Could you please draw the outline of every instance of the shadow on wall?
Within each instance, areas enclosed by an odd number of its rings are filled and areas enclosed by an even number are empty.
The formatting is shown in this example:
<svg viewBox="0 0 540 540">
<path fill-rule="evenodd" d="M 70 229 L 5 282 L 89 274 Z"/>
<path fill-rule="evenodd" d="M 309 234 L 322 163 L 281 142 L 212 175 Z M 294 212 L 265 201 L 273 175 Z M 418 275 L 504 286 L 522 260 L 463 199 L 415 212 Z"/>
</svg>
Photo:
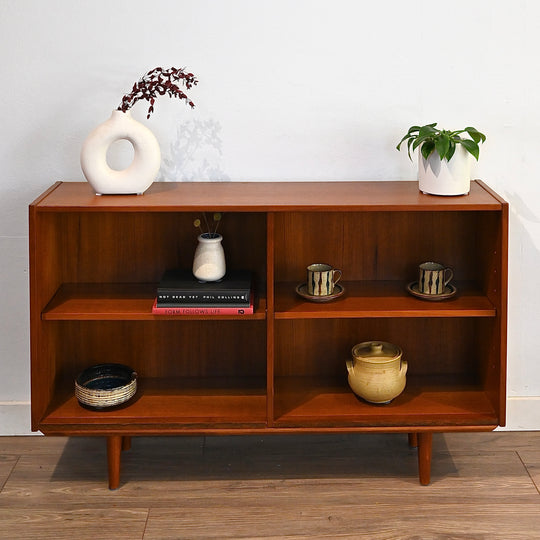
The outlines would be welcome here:
<svg viewBox="0 0 540 540">
<path fill-rule="evenodd" d="M 221 128 L 220 124 L 214 120 L 197 120 L 185 121 L 177 126 L 175 140 L 169 145 L 169 155 L 163 155 L 158 181 L 231 181 L 220 167 L 222 152 L 222 141 L 220 136 Z"/>
</svg>

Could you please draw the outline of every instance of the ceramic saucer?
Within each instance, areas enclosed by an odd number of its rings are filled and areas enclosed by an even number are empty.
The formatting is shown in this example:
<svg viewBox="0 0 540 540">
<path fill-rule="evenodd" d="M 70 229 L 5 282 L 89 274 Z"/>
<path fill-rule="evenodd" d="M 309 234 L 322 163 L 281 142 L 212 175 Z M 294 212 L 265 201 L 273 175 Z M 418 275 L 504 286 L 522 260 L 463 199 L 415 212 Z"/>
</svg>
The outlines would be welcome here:
<svg viewBox="0 0 540 540">
<path fill-rule="evenodd" d="M 327 302 L 338 298 L 344 294 L 345 288 L 340 284 L 335 284 L 333 294 L 320 296 L 321 295 L 312 295 L 308 294 L 307 289 L 307 285 L 308 284 L 304 283 L 297 286 L 295 290 L 298 295 L 305 299 L 309 301 L 316 302 Z"/>
<path fill-rule="evenodd" d="M 414 296 L 421 299 L 426 300 L 435 301 L 439 301 L 451 298 L 458 292 L 455 286 L 449 283 L 445 288 L 444 292 L 440 294 L 426 294 L 419 291 L 418 286 L 418 281 L 407 284 L 407 291 Z"/>
</svg>

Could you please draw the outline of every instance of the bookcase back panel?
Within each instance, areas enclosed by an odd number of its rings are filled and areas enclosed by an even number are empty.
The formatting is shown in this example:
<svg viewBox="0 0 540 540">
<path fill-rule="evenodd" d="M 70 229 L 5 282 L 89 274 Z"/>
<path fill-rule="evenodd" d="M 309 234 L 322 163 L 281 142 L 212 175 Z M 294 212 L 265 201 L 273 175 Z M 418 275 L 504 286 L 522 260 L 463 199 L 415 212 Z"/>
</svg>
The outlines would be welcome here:
<svg viewBox="0 0 540 540">
<path fill-rule="evenodd" d="M 200 230 L 194 226 L 194 219 L 201 219 L 203 230 L 207 228 L 201 213 L 187 212 L 119 212 L 113 213 L 91 212 L 68 212 L 43 216 L 44 221 L 53 221 L 51 229 L 46 229 L 48 250 L 44 255 L 48 260 L 44 267 L 57 268 L 63 282 L 146 283 L 158 282 L 165 270 L 172 268 L 191 268 Z M 265 289 L 266 247 L 266 223 L 264 214 L 254 213 L 231 213 L 222 215 L 218 230 L 223 235 L 223 244 L 228 268 L 248 269 L 254 272 L 259 289 Z M 213 212 L 206 212 L 210 229 L 214 231 L 215 225 L 212 221 Z"/>
<path fill-rule="evenodd" d="M 277 281 L 300 281 L 305 279 L 306 265 L 315 262 L 324 262 L 343 270 L 343 280 L 394 280 L 411 281 L 418 277 L 418 264 L 427 261 L 436 261 L 453 268 L 457 280 L 483 281 L 486 271 L 486 262 L 480 255 L 493 248 L 493 241 L 487 227 L 481 225 L 487 220 L 485 213 L 473 212 L 396 212 L 296 213 L 278 214 L 276 218 L 275 235 L 275 269 Z"/>
<path fill-rule="evenodd" d="M 60 378 L 70 383 L 79 372 L 94 364 L 113 362 L 125 364 L 132 368 L 143 378 L 205 377 L 266 377 L 266 331 L 264 321 L 221 321 L 209 320 L 205 322 L 168 320 L 151 322 L 111 321 L 66 321 L 52 323 L 62 330 L 54 334 L 63 336 L 57 344 L 56 370 Z"/>
<path fill-rule="evenodd" d="M 408 374 L 412 376 L 452 377 L 463 378 L 471 382 L 481 380 L 481 373 L 487 369 L 485 359 L 480 354 L 482 336 L 490 330 L 483 319 L 453 318 L 420 318 L 416 319 L 346 319 L 277 321 L 276 332 L 280 337 L 276 344 L 275 365 L 276 376 L 321 376 L 346 377 L 345 361 L 351 357 L 352 346 L 365 341 L 386 341 L 399 346 L 403 351 L 403 359 L 409 362 Z"/>
</svg>

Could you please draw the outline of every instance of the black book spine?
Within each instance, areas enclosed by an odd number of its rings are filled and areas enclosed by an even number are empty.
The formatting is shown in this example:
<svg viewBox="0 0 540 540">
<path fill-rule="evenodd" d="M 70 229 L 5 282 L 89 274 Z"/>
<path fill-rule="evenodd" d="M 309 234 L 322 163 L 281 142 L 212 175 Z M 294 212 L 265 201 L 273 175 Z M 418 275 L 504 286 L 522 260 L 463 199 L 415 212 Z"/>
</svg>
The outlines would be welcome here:
<svg viewBox="0 0 540 540">
<path fill-rule="evenodd" d="M 240 292 L 231 291 L 215 293 L 215 292 L 200 291 L 162 290 L 158 289 L 157 294 L 157 300 L 160 305 L 165 303 L 178 305 L 183 304 L 207 305 L 212 304 L 221 305 L 226 304 L 248 306 L 250 297 L 250 291 L 238 291 Z"/>
</svg>

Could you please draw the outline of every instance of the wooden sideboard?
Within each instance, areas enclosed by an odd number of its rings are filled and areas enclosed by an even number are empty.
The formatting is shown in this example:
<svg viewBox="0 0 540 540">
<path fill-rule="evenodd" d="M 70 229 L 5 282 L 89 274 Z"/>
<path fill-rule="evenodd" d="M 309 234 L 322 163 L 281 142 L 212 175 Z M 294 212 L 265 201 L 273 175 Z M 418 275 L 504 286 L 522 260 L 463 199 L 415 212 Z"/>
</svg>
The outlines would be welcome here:
<svg viewBox="0 0 540 540">
<path fill-rule="evenodd" d="M 430 483 L 432 433 L 452 431 L 488 431 L 505 424 L 508 204 L 483 183 L 475 180 L 467 197 L 436 197 L 420 193 L 416 182 L 154 183 L 143 196 L 96 196 L 87 183 L 57 182 L 29 206 L 30 237 L 32 429 L 48 435 L 106 436 L 110 488 L 119 487 L 120 457 L 133 436 L 167 435 L 371 432 L 404 432 L 418 449 L 420 483 Z M 197 235 L 193 219 L 218 210 L 224 214 L 220 225 L 228 268 L 249 269 L 255 275 L 256 305 L 253 315 L 197 316 L 161 316 L 151 314 L 158 280 L 167 268 L 191 268 Z M 407 389 L 388 405 L 372 405 L 356 397 L 348 386 L 346 365 L 354 344 L 374 339 L 399 344 L 408 363 Z M 99 411 L 83 408 L 74 397 L 74 377 L 88 366 L 105 362 L 125 363 L 138 373 L 138 394 L 126 405 Z M 429 303 L 406 292 L 407 283 L 415 280 L 419 263 L 431 259 L 453 267 L 458 294 L 450 300 Z M 305 268 L 311 262 L 327 262 L 343 270 L 344 296 L 329 303 L 308 303 L 295 293 L 295 287 L 305 279 Z"/>
</svg>

